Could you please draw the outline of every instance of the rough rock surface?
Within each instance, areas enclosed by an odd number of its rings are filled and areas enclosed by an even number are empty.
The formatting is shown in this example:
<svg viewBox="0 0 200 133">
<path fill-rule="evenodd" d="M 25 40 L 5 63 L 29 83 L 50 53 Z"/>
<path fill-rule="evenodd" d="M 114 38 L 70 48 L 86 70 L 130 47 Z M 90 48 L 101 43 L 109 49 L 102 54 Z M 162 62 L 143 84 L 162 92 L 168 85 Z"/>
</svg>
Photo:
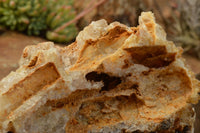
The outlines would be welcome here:
<svg viewBox="0 0 200 133">
<path fill-rule="evenodd" d="M 20 58 L 22 52 L 25 46 L 27 46 L 27 44 L 31 45 L 35 45 L 42 42 L 43 42 L 47 41 L 38 37 L 28 36 L 19 33 L 8 31 L 4 32 L 0 30 L 0 67 L 0 80 L 7 75 L 12 71 L 17 69 L 18 67 L 18 61 Z"/>
<path fill-rule="evenodd" d="M 166 40 L 166 35 L 162 28 L 156 23 L 153 15 L 150 11 L 141 14 L 138 27 L 126 27 L 125 25 L 115 22 L 108 25 L 105 20 L 100 20 L 92 23 L 82 31 L 78 35 L 75 42 L 68 46 L 63 48 L 55 46 L 50 42 L 43 43 L 25 48 L 20 61 L 20 65 L 16 72 L 12 72 L 0 82 L 0 132 L 27 133 L 43 132 L 52 133 L 79 133 L 86 132 L 101 133 L 148 132 L 192 132 L 195 115 L 191 103 L 198 103 L 198 95 L 200 84 L 195 78 L 193 73 L 187 67 L 181 55 L 183 50 L 177 47 L 171 42 Z"/>
</svg>

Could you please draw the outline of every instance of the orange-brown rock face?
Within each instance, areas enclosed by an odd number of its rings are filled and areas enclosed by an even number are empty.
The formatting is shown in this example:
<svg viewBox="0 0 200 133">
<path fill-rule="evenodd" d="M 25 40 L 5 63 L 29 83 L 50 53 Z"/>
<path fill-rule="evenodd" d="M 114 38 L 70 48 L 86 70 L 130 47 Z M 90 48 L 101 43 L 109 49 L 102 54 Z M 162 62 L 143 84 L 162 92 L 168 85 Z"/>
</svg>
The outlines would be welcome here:
<svg viewBox="0 0 200 133">
<path fill-rule="evenodd" d="M 78 35 L 75 42 L 68 46 L 63 48 L 55 46 L 50 42 L 42 43 L 35 46 L 29 46 L 25 48 L 20 61 L 20 67 L 14 72 L 12 72 L 0 82 L 0 132 L 5 133 L 9 132 L 16 133 L 34 133 L 38 132 L 57 133 L 82 133 L 91 132 L 96 133 L 103 132 L 101 133 L 148 132 L 159 132 L 163 133 L 168 132 L 192 132 L 195 113 L 192 108 L 191 103 L 198 103 L 198 95 L 200 84 L 194 77 L 193 73 L 187 68 L 181 55 L 183 50 L 177 47 L 171 42 L 166 40 L 166 35 L 162 28 L 155 22 L 153 14 L 149 12 L 141 14 L 138 27 L 127 27 L 119 23 L 115 22 L 108 25 L 105 20 L 100 20 L 92 23 L 82 31 Z"/>
</svg>

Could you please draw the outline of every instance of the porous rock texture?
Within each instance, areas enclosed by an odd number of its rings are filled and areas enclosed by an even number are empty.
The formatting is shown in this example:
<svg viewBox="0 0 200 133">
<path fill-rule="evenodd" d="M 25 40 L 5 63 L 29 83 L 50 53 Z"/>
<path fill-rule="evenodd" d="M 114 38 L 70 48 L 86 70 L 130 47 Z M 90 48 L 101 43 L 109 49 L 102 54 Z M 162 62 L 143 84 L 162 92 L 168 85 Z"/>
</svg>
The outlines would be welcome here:
<svg viewBox="0 0 200 133">
<path fill-rule="evenodd" d="M 81 31 L 77 37 L 75 42 L 68 46 L 64 47 L 59 47 L 50 42 L 43 43 L 26 47 L 23 52 L 20 62 L 20 67 L 14 72 L 12 72 L 0 82 L 0 132 L 3 133 L 100 133 L 141 133 L 139 132 L 152 133 L 156 132 L 165 133 L 181 133 L 192 132 L 195 113 L 191 104 L 198 103 L 198 95 L 200 84 L 195 78 L 193 73 L 187 67 L 181 55 L 183 50 L 177 47 L 171 42 L 166 40 L 166 34 L 163 29 L 159 25 L 155 23 L 155 18 L 151 12 L 146 12 L 141 14 L 138 27 L 128 27 L 117 22 L 112 23 L 108 25 L 105 20 L 100 20 L 92 23 Z"/>
</svg>

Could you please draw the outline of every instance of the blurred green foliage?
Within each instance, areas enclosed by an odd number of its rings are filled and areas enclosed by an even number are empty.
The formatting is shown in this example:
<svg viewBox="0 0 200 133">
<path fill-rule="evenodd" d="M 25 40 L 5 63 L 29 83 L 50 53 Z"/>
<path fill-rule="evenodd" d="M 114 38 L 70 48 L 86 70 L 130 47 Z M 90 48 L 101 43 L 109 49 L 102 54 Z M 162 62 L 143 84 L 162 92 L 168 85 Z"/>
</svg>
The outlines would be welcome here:
<svg viewBox="0 0 200 133">
<path fill-rule="evenodd" d="M 22 32 L 26 32 L 29 35 L 45 35 L 47 39 L 58 42 L 66 42 L 71 40 L 75 37 L 77 33 L 77 29 L 75 24 L 73 23 L 62 29 L 58 31 L 56 29 L 64 24 L 75 18 L 76 15 L 73 6 L 73 0 L 0 0 L 0 25 L 8 29 L 15 30 Z"/>
</svg>

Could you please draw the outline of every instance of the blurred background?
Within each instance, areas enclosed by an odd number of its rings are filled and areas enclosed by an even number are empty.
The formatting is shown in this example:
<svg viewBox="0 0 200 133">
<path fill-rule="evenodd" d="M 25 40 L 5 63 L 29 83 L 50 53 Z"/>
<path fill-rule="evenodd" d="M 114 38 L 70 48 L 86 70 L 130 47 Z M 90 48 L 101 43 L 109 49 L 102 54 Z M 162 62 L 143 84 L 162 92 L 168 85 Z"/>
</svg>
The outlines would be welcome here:
<svg viewBox="0 0 200 133">
<path fill-rule="evenodd" d="M 128 26 L 138 26 L 138 18 L 142 11 L 151 11 L 155 14 L 156 20 L 166 31 L 168 40 L 174 41 L 177 46 L 182 46 L 184 50 L 184 56 L 187 62 L 195 73 L 197 78 L 200 79 L 200 0 L 0 0 L 0 74 L 0 80 L 11 71 L 15 70 L 18 66 L 18 61 L 21 55 L 22 51 L 26 45 L 32 45 L 49 40 L 54 42 L 59 45 L 65 46 L 74 41 L 77 34 L 81 30 L 86 26 L 93 21 L 101 19 L 106 19 L 109 24 L 114 21 L 118 21 Z M 197 114 L 197 119 L 195 123 L 195 133 L 200 133 L 200 103 L 195 106 Z"/>
</svg>

